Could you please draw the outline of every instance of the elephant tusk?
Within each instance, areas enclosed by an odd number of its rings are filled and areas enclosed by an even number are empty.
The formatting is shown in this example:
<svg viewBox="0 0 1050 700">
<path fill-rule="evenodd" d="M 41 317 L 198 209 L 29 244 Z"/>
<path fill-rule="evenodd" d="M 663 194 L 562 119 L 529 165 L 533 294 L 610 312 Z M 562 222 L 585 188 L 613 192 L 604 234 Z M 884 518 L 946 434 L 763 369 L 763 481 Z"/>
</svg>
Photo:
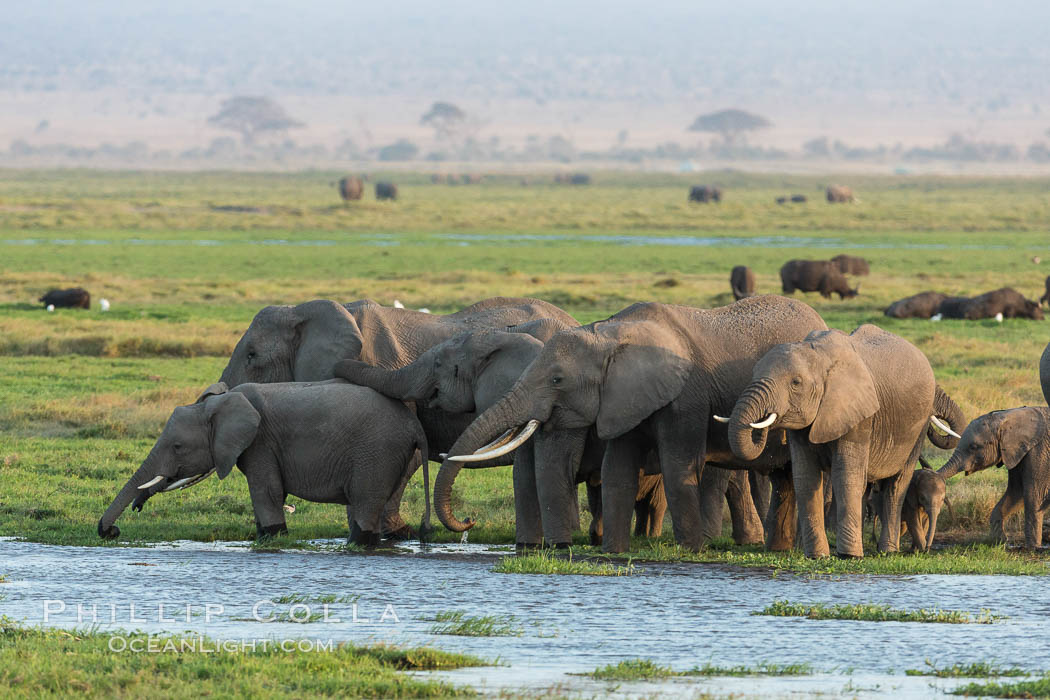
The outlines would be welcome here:
<svg viewBox="0 0 1050 700">
<path fill-rule="evenodd" d="M 758 423 L 749 423 L 750 427 L 756 429 L 764 429 L 769 427 L 777 420 L 778 414 L 774 412 L 770 414 L 766 419 Z"/>
<path fill-rule="evenodd" d="M 538 420 L 533 419 L 529 421 L 521 432 L 511 441 L 499 447 L 486 452 L 460 456 L 452 456 L 445 458 L 449 461 L 470 462 L 486 461 L 506 454 L 512 451 L 525 442 L 531 437 L 540 424 Z"/>
<path fill-rule="evenodd" d="M 722 423 L 728 423 L 730 422 L 730 418 L 721 416 L 714 414 L 712 416 L 715 421 Z"/>
<path fill-rule="evenodd" d="M 474 451 L 474 454 L 480 454 L 501 446 L 513 438 L 516 428 L 510 428 L 494 440 L 486 445 Z"/>
<path fill-rule="evenodd" d="M 178 480 L 162 490 L 164 493 L 178 489 L 187 488 L 198 483 L 209 476 L 214 472 L 214 468 L 202 474 Z"/>
<path fill-rule="evenodd" d="M 189 478 L 180 479 L 174 482 L 170 485 L 163 489 L 163 492 L 169 492 L 176 489 L 188 484 L 190 482 L 197 477 L 187 477 Z"/>
<path fill-rule="evenodd" d="M 166 478 L 162 475 L 158 475 L 149 481 L 139 486 L 138 489 L 143 490 L 147 489 L 151 487 L 164 480 Z"/>
<path fill-rule="evenodd" d="M 961 435 L 952 430 L 950 426 L 941 421 L 936 415 L 931 415 L 930 422 L 938 428 L 949 435 L 956 438 L 961 438 Z"/>
</svg>

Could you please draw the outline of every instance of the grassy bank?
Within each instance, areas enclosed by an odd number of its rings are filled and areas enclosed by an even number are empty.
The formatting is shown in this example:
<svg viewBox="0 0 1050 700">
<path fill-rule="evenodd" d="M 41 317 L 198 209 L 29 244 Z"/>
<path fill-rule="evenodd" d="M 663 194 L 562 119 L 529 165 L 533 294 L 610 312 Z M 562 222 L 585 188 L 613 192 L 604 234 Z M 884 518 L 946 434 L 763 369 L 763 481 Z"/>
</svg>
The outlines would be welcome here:
<svg viewBox="0 0 1050 700">
<path fill-rule="evenodd" d="M 751 666 L 720 666 L 709 664 L 694 667 L 686 671 L 677 671 L 669 667 L 660 665 L 648 659 L 631 659 L 599 668 L 587 675 L 597 680 L 629 682 L 638 681 L 660 680 L 675 677 L 732 677 L 755 676 L 791 676 L 809 675 L 814 672 L 808 664 L 778 664 L 768 663 Z"/>
<path fill-rule="evenodd" d="M 910 610 L 896 609 L 887 605 L 867 603 L 859 604 L 842 604 L 836 605 L 795 603 L 785 600 L 778 600 L 760 611 L 753 612 L 752 615 L 787 617 L 802 617 L 814 620 L 849 620 L 879 622 L 906 622 L 960 624 L 992 624 L 1004 618 L 989 611 L 972 614 L 966 611 L 950 610 Z"/>
<path fill-rule="evenodd" d="M 279 647 L 230 650 L 202 638 L 148 637 L 142 635 L 29 628 L 0 617 L 0 680 L 6 697 L 33 698 L 44 696 L 194 698 L 203 696 L 296 698 L 344 696 L 361 697 L 441 697 L 473 695 L 472 690 L 402 672 L 458 668 L 486 664 L 478 658 L 430 649 L 399 649 L 394 647 L 339 645 L 325 652 L 308 643 L 301 651 L 294 643 L 288 652 Z M 148 647 L 152 643 L 161 653 L 132 653 L 132 649 Z M 187 651 L 207 647 L 208 653 Z"/>
<path fill-rule="evenodd" d="M 367 297 L 445 312 L 495 294 L 538 296 L 562 306 L 586 323 L 642 299 L 709 307 L 729 302 L 728 271 L 744 261 L 755 270 L 760 293 L 779 290 L 778 268 L 787 259 L 851 252 L 870 259 L 872 275 L 861 279 L 861 297 L 843 302 L 804 295 L 832 326 L 846 330 L 870 321 L 909 339 L 928 356 L 939 381 L 970 417 L 997 408 L 1042 402 L 1035 365 L 1047 339 L 1046 322 L 888 320 L 880 312 L 893 299 L 927 289 L 969 294 L 1010 284 L 1033 298 L 1040 295 L 1050 258 L 1045 232 L 1050 213 L 1043 179 L 850 178 L 863 201 L 855 206 L 828 206 L 819 197 L 824 178 L 717 174 L 706 178 L 725 186 L 727 198 L 720 206 L 688 205 L 684 194 L 694 177 L 596 174 L 593 188 L 558 188 L 539 176 L 524 188 L 517 178 L 493 178 L 478 187 L 429 186 L 426 173 L 398 175 L 403 200 L 343 207 L 328 184 L 335 175 L 192 174 L 0 171 L 0 533 L 55 543 L 98 544 L 94 523 L 125 479 L 145 456 L 173 406 L 190 401 L 219 375 L 232 346 L 261 306 L 324 297 L 345 300 Z M 143 513 L 128 513 L 119 521 L 126 541 L 246 539 L 255 532 L 244 478 L 234 477 L 152 499 Z M 453 504 L 458 515 L 478 518 L 471 542 L 513 542 L 510 469 L 464 471 L 456 485 Z M 943 512 L 938 533 L 952 540 L 979 540 L 1006 481 L 1001 469 L 949 483 L 954 516 Z M 1033 571 L 1046 568 L 1023 554 L 953 549 L 922 557 L 886 557 L 873 564 L 883 573 Z M 763 556 L 744 547 L 704 552 L 696 560 L 824 573 L 851 573 L 853 565 Z M 287 519 L 293 538 L 341 537 L 347 532 L 343 508 L 293 500 L 298 510 Z M 112 310 L 44 312 L 34 300 L 51 286 L 81 285 L 112 302 Z M 417 476 L 406 493 L 405 518 L 419 522 L 423 488 Z M 809 204 L 780 207 L 772 199 L 787 190 L 812 193 Z M 676 555 L 667 535 L 659 543 L 636 542 L 654 558 Z M 948 456 L 928 447 L 927 455 L 935 465 Z M 438 531 L 439 541 L 460 536 Z M 1016 534 L 1019 515 L 1007 525 Z"/>
</svg>

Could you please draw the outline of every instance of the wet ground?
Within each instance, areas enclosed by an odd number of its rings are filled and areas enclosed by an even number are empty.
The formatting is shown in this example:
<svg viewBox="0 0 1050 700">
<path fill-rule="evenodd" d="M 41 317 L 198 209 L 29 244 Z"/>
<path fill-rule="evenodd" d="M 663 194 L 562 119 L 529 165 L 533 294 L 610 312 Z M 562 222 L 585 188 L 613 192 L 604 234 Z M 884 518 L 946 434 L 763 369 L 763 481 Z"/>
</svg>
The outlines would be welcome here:
<svg viewBox="0 0 1050 700">
<path fill-rule="evenodd" d="M 627 577 L 495 575 L 489 569 L 508 550 L 484 545 L 436 545 L 423 552 L 412 546 L 370 553 L 320 551 L 254 552 L 244 543 L 178 543 L 149 547 L 59 547 L 1 539 L 0 570 L 9 582 L 0 586 L 0 613 L 31 624 L 180 633 L 190 631 L 216 639 L 249 640 L 294 638 L 432 646 L 475 654 L 504 665 L 438 674 L 482 690 L 555 688 L 585 695 L 691 695 L 704 692 L 786 695 L 796 693 L 928 697 L 958 682 L 905 676 L 904 670 L 924 668 L 926 659 L 940 666 L 986 661 L 1038 671 L 1050 669 L 1050 598 L 1044 577 L 942 576 L 813 578 L 702 565 L 644 564 L 640 573 Z M 750 615 L 778 599 L 830 603 L 874 602 L 901 608 L 989 609 L 1010 618 L 992 625 L 966 625 L 824 621 Z M 722 666 L 809 663 L 817 673 L 807 677 L 682 679 L 658 684 L 606 684 L 572 675 L 631 658 L 644 658 L 682 670 L 709 663 Z M 457 637 L 430 634 L 435 614 L 456 609 L 468 615 L 513 615 L 521 637 Z M 280 616 L 324 617 L 318 596 L 340 596 L 328 609 L 328 618 L 305 623 L 280 621 Z M 287 595 L 303 596 L 303 603 L 269 602 Z"/>
</svg>

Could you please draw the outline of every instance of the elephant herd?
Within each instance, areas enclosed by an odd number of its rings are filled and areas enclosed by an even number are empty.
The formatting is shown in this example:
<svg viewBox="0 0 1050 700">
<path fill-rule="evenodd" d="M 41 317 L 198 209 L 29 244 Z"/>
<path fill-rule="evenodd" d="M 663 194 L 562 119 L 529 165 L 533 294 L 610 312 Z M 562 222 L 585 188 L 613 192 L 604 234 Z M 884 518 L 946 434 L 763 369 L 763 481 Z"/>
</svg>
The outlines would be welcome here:
<svg viewBox="0 0 1050 700">
<path fill-rule="evenodd" d="M 806 292 L 818 292 L 825 298 L 830 298 L 833 293 L 837 293 L 841 299 L 856 297 L 859 292 L 859 286 L 851 288 L 845 275 L 865 276 L 870 272 L 868 262 L 863 258 L 841 254 L 829 260 L 790 260 L 781 267 L 780 272 L 783 294 L 793 294 L 796 290 Z M 731 270 L 730 283 L 734 299 L 738 300 L 755 294 L 755 275 L 747 266 L 736 266 Z"/>
<path fill-rule="evenodd" d="M 799 545 L 810 558 L 830 555 L 827 528 L 833 529 L 838 556 L 861 557 L 865 503 L 874 504 L 880 522 L 879 552 L 899 551 L 902 531 L 910 531 L 914 549 L 930 548 L 947 477 L 1001 463 L 1010 469 L 1009 487 L 992 516 L 993 534 L 1016 508 L 1026 506 L 1026 543 L 1037 547 L 1050 483 L 1050 408 L 996 411 L 967 425 L 960 409 L 937 384 L 927 358 L 908 341 L 869 324 L 848 333 L 829 329 L 816 311 L 800 301 L 773 295 L 747 297 L 725 307 L 709 309 L 639 302 L 601 321 L 581 326 L 567 312 L 538 299 L 492 297 L 450 315 L 432 315 L 363 300 L 345 304 L 324 300 L 261 309 L 241 338 L 221 376 L 193 404 L 176 408 L 155 445 L 100 518 L 97 532 L 104 538 L 119 536 L 115 521 L 129 505 L 139 511 L 155 493 L 193 486 L 214 472 L 224 479 L 236 464 L 246 477 L 259 537 L 285 532 L 286 496 L 345 505 L 351 540 L 366 544 L 413 534 L 400 515 L 401 498 L 411 476 L 422 464 L 426 509 L 419 534 L 427 533 L 431 505 L 428 460 L 441 461 L 431 504 L 443 526 L 463 532 L 476 522 L 453 513 L 453 488 L 463 470 L 512 464 L 516 543 L 520 548 L 569 545 L 579 525 L 578 485 L 585 483 L 591 517 L 590 540 L 610 553 L 629 550 L 633 514 L 636 535 L 658 536 L 667 511 L 677 544 L 695 551 L 721 532 L 723 508 L 728 498 L 735 540 L 782 551 Z M 926 441 L 954 453 L 939 472 L 913 468 Z M 1044 391 L 1050 396 L 1050 348 L 1040 364 Z"/>
<path fill-rule="evenodd" d="M 1036 320 L 1044 320 L 1041 303 L 1045 299 L 1050 301 L 1050 292 L 1038 301 L 1028 299 L 1012 288 L 1005 287 L 972 297 L 952 297 L 939 292 L 927 291 L 893 302 L 884 312 L 886 316 L 897 318 L 958 319 L 975 320 L 989 318 L 1026 318 Z"/>
</svg>

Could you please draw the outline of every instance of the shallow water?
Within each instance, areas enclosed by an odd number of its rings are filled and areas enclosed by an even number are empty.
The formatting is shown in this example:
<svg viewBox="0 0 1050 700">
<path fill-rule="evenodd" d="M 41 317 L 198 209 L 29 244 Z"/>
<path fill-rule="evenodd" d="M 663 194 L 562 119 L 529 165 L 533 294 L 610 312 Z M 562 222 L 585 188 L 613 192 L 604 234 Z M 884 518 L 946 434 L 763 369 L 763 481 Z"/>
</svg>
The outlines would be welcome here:
<svg viewBox="0 0 1050 700">
<path fill-rule="evenodd" d="M 987 661 L 1034 670 L 1050 669 L 1047 579 L 1040 577 L 941 576 L 810 578 L 705 565 L 644 564 L 642 573 L 627 577 L 531 576 L 493 574 L 489 568 L 509 550 L 482 545 L 440 545 L 423 551 L 413 546 L 368 553 L 309 551 L 255 553 L 244 543 L 178 543 L 149 547 L 60 547 L 0 539 L 0 570 L 10 582 L 0 585 L 0 613 L 26 622 L 72 628 L 95 623 L 103 630 L 136 629 L 152 633 L 193 631 L 220 640 L 308 638 L 322 641 L 389 642 L 467 652 L 510 665 L 437 674 L 484 689 L 558 687 L 587 695 L 606 694 L 611 686 L 570 675 L 629 658 L 647 658 L 682 671 L 702 664 L 735 665 L 810 663 L 818 673 L 811 677 L 691 679 L 658 684 L 617 684 L 620 695 L 719 692 L 871 694 L 922 697 L 956 682 L 903 676 L 904 669 L 922 668 L 927 658 L 939 665 Z M 777 599 L 824 603 L 873 602 L 908 608 L 990 609 L 1010 618 L 994 625 L 944 625 L 805 620 L 750 615 Z M 429 634 L 436 613 L 460 609 L 468 615 L 515 615 L 521 637 L 477 638 Z M 329 620 L 306 624 L 255 621 L 283 611 L 302 618 L 306 611 L 264 601 L 288 594 L 356 596 L 356 617 L 350 601 L 329 605 Z M 311 613 L 323 613 L 321 603 L 307 602 Z"/>
</svg>

